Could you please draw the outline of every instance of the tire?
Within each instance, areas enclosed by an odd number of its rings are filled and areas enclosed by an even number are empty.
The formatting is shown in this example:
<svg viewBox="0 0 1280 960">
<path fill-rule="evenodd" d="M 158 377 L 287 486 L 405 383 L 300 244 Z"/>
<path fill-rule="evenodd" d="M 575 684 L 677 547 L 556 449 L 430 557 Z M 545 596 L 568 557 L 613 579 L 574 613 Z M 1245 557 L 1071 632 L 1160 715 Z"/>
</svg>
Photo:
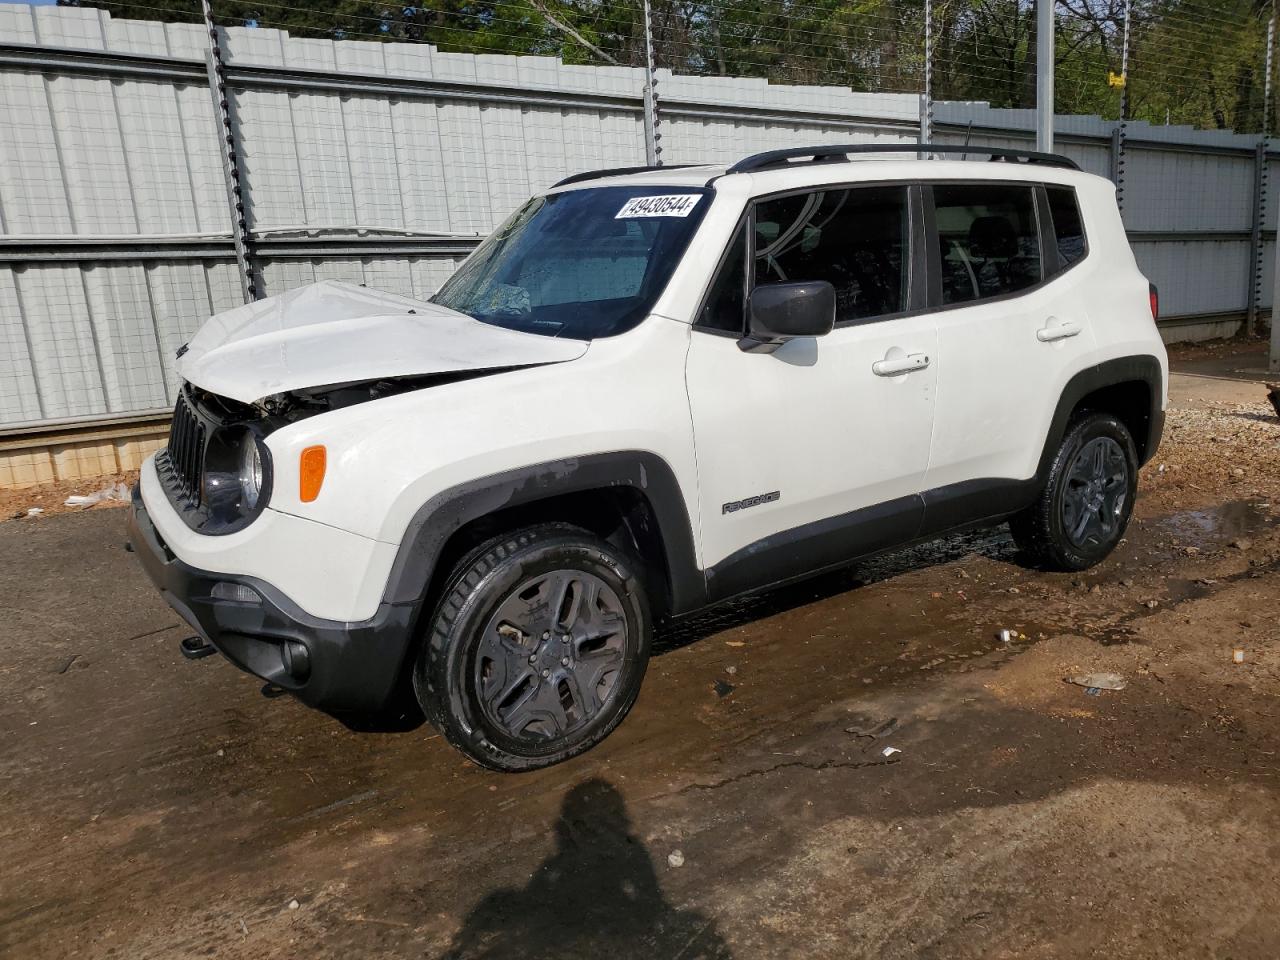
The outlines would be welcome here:
<svg viewBox="0 0 1280 960">
<path fill-rule="evenodd" d="M 1130 519 L 1137 490 L 1138 459 L 1133 439 L 1124 424 L 1112 414 L 1086 412 L 1072 423 L 1052 459 L 1046 483 L 1033 505 L 1011 519 L 1010 526 L 1015 542 L 1041 568 L 1062 571 L 1081 571 L 1104 560 L 1121 540 Z"/>
<path fill-rule="evenodd" d="M 463 559 L 451 573 L 412 672 L 414 690 L 426 717 L 452 745 L 481 766 L 510 773 L 552 766 L 586 751 L 610 735 L 635 702 L 648 662 L 652 629 L 650 606 L 637 559 L 587 531 L 565 524 L 542 524 L 489 540 Z"/>
</svg>

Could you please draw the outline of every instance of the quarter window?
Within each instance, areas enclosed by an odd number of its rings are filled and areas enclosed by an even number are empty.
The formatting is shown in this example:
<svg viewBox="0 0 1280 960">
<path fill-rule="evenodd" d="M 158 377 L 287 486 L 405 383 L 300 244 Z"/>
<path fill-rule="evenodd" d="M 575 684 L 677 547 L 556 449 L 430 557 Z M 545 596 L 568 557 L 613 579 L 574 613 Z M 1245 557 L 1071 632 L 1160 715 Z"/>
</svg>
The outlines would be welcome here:
<svg viewBox="0 0 1280 960">
<path fill-rule="evenodd" d="M 907 187 L 837 189 L 790 195 L 758 203 L 755 212 L 754 284 L 814 281 L 828 281 L 836 288 L 836 323 L 856 322 L 898 313 L 907 309 L 909 254 L 909 229 Z"/>
<path fill-rule="evenodd" d="M 942 300 L 944 304 L 962 303 L 1014 293 L 1034 285 L 1043 278 L 1043 272 L 1033 190 L 1030 185 L 994 184 L 955 185 L 940 184 L 932 186 L 941 259 Z"/>
<path fill-rule="evenodd" d="M 742 334 L 744 330 L 746 273 L 746 226 L 739 228 L 730 249 L 717 274 L 698 322 L 703 327 Z"/>
<path fill-rule="evenodd" d="M 1083 258 L 1087 249 L 1086 239 L 1079 207 L 1075 192 L 1072 188 L 1048 185 L 1046 188 L 1060 263 L 1063 269 Z"/>
</svg>

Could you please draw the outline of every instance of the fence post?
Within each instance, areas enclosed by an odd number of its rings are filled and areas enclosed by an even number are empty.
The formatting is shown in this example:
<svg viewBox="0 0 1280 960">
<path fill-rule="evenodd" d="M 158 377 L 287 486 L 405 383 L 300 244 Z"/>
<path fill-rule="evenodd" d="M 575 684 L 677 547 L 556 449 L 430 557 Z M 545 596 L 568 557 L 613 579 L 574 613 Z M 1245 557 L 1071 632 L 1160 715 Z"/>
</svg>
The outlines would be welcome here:
<svg viewBox="0 0 1280 960">
<path fill-rule="evenodd" d="M 1276 24 L 1276 6 L 1273 0 L 1271 15 L 1268 22 L 1264 69 L 1264 94 L 1260 141 L 1258 145 L 1255 187 L 1253 262 L 1254 274 L 1252 279 L 1248 331 L 1249 336 L 1255 336 L 1259 333 L 1265 251 L 1264 230 L 1268 200 L 1269 174 L 1268 145 L 1269 141 L 1273 65 Z M 1271 311 L 1272 342 L 1271 365 L 1280 362 L 1274 347 L 1277 310 L 1277 303 L 1273 300 Z M 1280 248 L 1280 234 L 1276 242 Z"/>
<path fill-rule="evenodd" d="M 1124 125 L 1122 120 L 1113 130 L 1111 140 L 1110 172 L 1112 180 L 1116 188 L 1116 197 L 1119 210 L 1123 213 L 1124 201 L 1125 150 Z"/>
<path fill-rule="evenodd" d="M 210 0 L 200 0 L 207 36 L 206 63 L 208 82 L 215 112 L 226 191 L 231 216 L 232 234 L 244 301 L 248 303 L 258 299 L 260 292 L 253 270 L 252 238 L 249 227 L 249 218 L 241 188 L 241 177 L 235 127 L 225 81 L 225 72 Z"/>
<path fill-rule="evenodd" d="M 1258 333 L 1258 315 L 1261 303 L 1263 252 L 1263 222 L 1266 202 L 1267 160 L 1266 139 L 1256 145 L 1253 193 L 1249 280 L 1245 334 L 1250 337 Z"/>
<path fill-rule="evenodd" d="M 644 127 L 646 162 L 650 166 L 662 166 L 659 125 L 656 70 L 651 23 L 651 10 L 649 0 L 644 0 L 643 7 L 645 46 L 645 80 L 643 106 L 644 110 Z"/>
<path fill-rule="evenodd" d="M 1128 68 L 1130 33 L 1130 0 L 1125 0 L 1124 11 L 1121 70 L 1120 81 L 1121 97 L 1119 122 L 1113 132 L 1111 165 L 1112 179 L 1116 186 L 1117 205 L 1122 214 L 1124 209 L 1124 200 L 1123 196 L 1126 159 L 1126 141 L 1129 97 L 1128 90 Z"/>
<path fill-rule="evenodd" d="M 1280 373 L 1280 322 L 1276 322 L 1280 317 L 1280 271 L 1280 235 L 1278 235 L 1276 245 L 1276 260 L 1274 265 L 1273 278 L 1272 305 L 1270 329 L 1269 364 L 1269 371 L 1273 373 Z"/>
</svg>

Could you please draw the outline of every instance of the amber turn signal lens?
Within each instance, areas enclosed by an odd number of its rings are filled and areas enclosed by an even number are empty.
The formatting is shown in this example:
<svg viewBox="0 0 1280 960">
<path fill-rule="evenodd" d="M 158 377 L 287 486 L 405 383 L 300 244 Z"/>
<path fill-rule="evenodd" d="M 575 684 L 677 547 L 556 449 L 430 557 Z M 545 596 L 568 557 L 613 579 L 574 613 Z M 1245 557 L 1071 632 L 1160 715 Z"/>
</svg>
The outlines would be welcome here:
<svg viewBox="0 0 1280 960">
<path fill-rule="evenodd" d="M 327 458 L 326 449 L 323 445 L 309 447 L 303 450 L 300 457 L 300 501 L 305 502 L 312 502 L 317 498 L 323 483 L 325 475 Z"/>
</svg>

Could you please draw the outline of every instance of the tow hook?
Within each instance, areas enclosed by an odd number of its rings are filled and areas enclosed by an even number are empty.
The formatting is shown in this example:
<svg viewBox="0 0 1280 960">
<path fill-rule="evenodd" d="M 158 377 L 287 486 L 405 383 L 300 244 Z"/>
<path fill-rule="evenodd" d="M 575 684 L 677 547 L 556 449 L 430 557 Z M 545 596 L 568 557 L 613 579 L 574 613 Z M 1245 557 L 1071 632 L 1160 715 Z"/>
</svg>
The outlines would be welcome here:
<svg viewBox="0 0 1280 960">
<path fill-rule="evenodd" d="M 180 649 L 183 656 L 189 660 L 196 660 L 216 654 L 217 650 L 214 646 L 208 643 L 200 636 L 191 636 L 180 640 Z"/>
</svg>

